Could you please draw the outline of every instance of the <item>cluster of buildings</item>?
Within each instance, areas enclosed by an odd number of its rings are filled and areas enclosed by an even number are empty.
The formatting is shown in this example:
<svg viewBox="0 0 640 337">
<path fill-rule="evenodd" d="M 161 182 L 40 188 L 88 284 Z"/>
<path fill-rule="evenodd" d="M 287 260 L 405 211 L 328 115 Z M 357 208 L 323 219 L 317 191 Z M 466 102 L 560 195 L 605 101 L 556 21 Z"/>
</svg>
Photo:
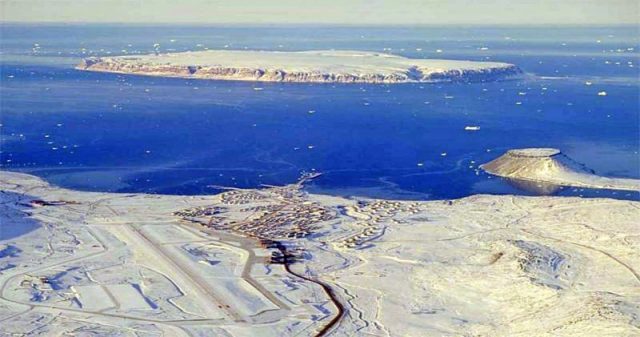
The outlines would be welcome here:
<svg viewBox="0 0 640 337">
<path fill-rule="evenodd" d="M 366 243 L 382 235 L 384 230 L 382 223 L 386 221 L 393 223 L 399 223 L 401 222 L 393 217 L 400 212 L 407 212 L 413 214 L 419 213 L 419 203 L 404 203 L 396 201 L 381 200 L 377 200 L 373 202 L 360 202 L 355 206 L 350 209 L 351 214 L 362 220 L 356 222 L 362 229 L 356 234 L 351 235 L 343 239 L 338 245 L 346 248 L 350 248 L 354 249 L 362 247 Z"/>
<path fill-rule="evenodd" d="M 338 216 L 333 210 L 310 203 L 300 203 L 284 204 L 278 209 L 273 211 L 261 212 L 259 216 L 237 225 L 233 229 L 247 235 L 260 238 L 273 239 L 303 238 L 317 228 L 317 223 L 334 219 Z"/>
<path fill-rule="evenodd" d="M 265 199 L 268 197 L 256 191 L 250 190 L 232 190 L 221 194 L 221 202 L 225 204 L 232 205 L 238 205 L 251 203 Z"/>
<path fill-rule="evenodd" d="M 338 215 L 335 210 L 307 200 L 300 188 L 303 184 L 299 183 L 280 187 L 272 187 L 262 190 L 232 190 L 220 194 L 220 202 L 225 206 L 203 206 L 177 211 L 173 214 L 186 220 L 199 223 L 207 227 L 222 231 L 229 231 L 259 239 L 262 246 L 272 251 L 270 258 L 271 263 L 288 265 L 296 261 L 301 254 L 292 244 L 292 239 L 304 238 L 315 231 L 321 222 L 336 219 Z M 311 179 L 318 174 L 309 174 L 303 176 L 301 181 Z M 290 242 L 285 247 L 284 242 Z"/>
<path fill-rule="evenodd" d="M 174 215 L 187 218 L 194 218 L 212 216 L 225 212 L 226 210 L 225 208 L 216 206 L 208 206 L 206 207 L 196 207 L 173 212 L 173 216 Z"/>
</svg>

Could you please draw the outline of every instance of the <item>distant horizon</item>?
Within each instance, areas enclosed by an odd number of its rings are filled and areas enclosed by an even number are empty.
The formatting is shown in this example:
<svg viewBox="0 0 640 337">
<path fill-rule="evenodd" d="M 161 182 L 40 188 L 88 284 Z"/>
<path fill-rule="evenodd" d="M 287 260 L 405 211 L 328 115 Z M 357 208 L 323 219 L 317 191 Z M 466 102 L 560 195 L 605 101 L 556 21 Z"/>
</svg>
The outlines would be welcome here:
<svg viewBox="0 0 640 337">
<path fill-rule="evenodd" d="M 314 26 L 335 27 L 533 27 L 622 27 L 637 28 L 640 32 L 640 23 L 601 23 L 597 24 L 583 23 L 556 23 L 552 24 L 518 23 L 436 23 L 432 24 L 424 23 L 331 23 L 318 22 L 290 23 L 266 22 L 257 23 L 239 22 L 209 23 L 205 22 L 154 22 L 150 21 L 142 22 L 130 22 L 108 21 L 95 22 L 87 21 L 26 21 L 0 20 L 0 25 L 12 24 L 27 25 L 104 25 L 143 26 L 212 26 L 263 27 L 285 27 L 306 26 L 310 27 Z"/>
<path fill-rule="evenodd" d="M 603 25 L 640 25 L 640 6 L 636 0 L 567 0 L 563 1 L 545 0 L 532 1 L 526 0 L 494 0 L 485 2 L 469 0 L 326 0 L 321 3 L 313 0 L 281 0 L 273 1 L 245 0 L 223 1 L 189 0 L 174 2 L 167 0 L 0 0 L 0 22 L 35 23 L 175 24 L 212 25 L 220 24 L 247 25 L 275 25 L 284 24 L 374 26 L 403 25 L 463 25 L 478 26 L 509 25 Z"/>
</svg>

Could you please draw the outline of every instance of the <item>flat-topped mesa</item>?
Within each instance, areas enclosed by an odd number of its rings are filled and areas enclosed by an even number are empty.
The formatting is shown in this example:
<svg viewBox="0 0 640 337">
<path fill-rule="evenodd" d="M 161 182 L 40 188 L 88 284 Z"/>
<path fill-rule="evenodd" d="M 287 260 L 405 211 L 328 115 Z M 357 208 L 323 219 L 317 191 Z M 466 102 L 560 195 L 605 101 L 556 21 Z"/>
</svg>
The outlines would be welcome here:
<svg viewBox="0 0 640 337">
<path fill-rule="evenodd" d="M 527 148 L 510 150 L 496 159 L 480 166 L 485 171 L 494 175 L 513 179 L 568 186 L 636 191 L 640 191 L 640 179 L 612 178 L 595 175 L 594 171 L 564 155 L 560 150 L 552 148 Z"/>
<path fill-rule="evenodd" d="M 460 81 L 471 82 L 498 80 L 521 74 L 521 70 L 514 65 L 505 63 L 428 59 L 411 59 L 395 55 L 371 52 L 351 51 L 313 51 L 291 52 L 255 51 L 210 50 L 206 51 L 128 56 L 106 57 L 94 57 L 85 59 L 75 68 L 81 70 L 155 76 L 221 80 L 233 80 L 275 82 L 346 83 L 392 83 Z"/>
</svg>

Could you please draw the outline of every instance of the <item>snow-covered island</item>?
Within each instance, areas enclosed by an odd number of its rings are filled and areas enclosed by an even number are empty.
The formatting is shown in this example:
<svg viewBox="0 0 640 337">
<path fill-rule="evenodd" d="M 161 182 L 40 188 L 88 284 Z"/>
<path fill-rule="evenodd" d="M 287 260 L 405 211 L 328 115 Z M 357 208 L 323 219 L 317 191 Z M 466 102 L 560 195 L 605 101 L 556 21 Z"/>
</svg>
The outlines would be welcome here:
<svg viewBox="0 0 640 337">
<path fill-rule="evenodd" d="M 513 64 L 494 62 L 482 62 L 435 59 L 412 59 L 390 54 L 360 51 L 337 51 L 329 50 L 290 52 L 266 51 L 210 50 L 203 51 L 127 56 L 105 57 L 93 57 L 85 59 L 75 68 L 81 70 L 155 76 L 203 79 L 278 82 L 349 83 L 393 83 L 459 81 L 488 81 L 506 78 L 521 74 L 521 70 Z"/>
</svg>

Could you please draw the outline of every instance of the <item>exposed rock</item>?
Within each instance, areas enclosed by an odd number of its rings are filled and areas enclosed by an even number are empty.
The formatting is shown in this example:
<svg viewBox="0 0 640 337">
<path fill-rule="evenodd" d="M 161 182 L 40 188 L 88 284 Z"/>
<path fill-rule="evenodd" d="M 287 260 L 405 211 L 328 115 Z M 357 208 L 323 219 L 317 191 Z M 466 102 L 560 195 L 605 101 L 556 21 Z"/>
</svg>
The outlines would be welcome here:
<svg viewBox="0 0 640 337">
<path fill-rule="evenodd" d="M 505 78 L 523 73 L 518 67 L 508 63 L 421 59 L 410 59 L 394 55 L 369 52 L 349 51 L 269 52 L 265 51 L 203 51 L 152 55 L 88 58 L 82 61 L 76 68 L 82 70 L 156 76 L 204 79 L 279 82 L 355 83 L 394 83 L 417 82 L 469 81 L 487 81 Z"/>
</svg>

